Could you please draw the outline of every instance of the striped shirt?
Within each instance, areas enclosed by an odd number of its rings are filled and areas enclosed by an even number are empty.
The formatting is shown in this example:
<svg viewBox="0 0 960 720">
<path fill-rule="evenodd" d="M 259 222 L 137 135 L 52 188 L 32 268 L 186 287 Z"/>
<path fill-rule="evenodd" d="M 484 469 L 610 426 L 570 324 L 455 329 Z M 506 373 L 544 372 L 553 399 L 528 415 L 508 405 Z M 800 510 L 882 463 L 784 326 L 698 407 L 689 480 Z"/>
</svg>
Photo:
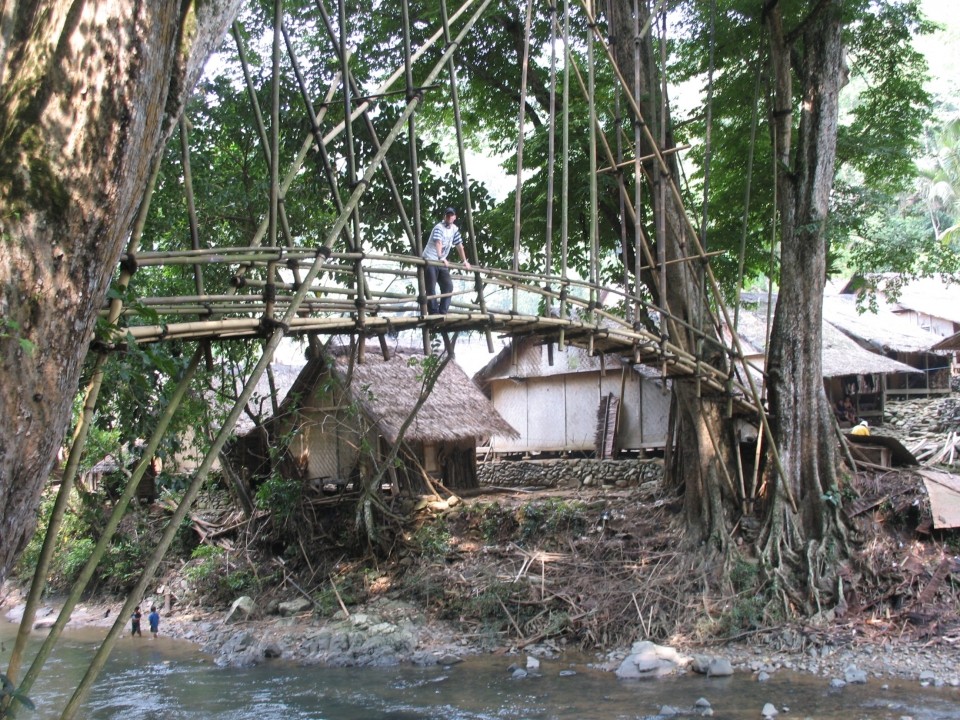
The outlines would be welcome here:
<svg viewBox="0 0 960 720">
<path fill-rule="evenodd" d="M 431 233 L 430 238 L 422 254 L 423 259 L 438 261 L 445 259 L 448 255 L 451 248 L 462 243 L 462 238 L 457 226 L 452 223 L 448 225 L 444 222 L 440 222 L 434 228 Z M 438 240 L 442 250 L 438 255 L 437 248 Z"/>
</svg>

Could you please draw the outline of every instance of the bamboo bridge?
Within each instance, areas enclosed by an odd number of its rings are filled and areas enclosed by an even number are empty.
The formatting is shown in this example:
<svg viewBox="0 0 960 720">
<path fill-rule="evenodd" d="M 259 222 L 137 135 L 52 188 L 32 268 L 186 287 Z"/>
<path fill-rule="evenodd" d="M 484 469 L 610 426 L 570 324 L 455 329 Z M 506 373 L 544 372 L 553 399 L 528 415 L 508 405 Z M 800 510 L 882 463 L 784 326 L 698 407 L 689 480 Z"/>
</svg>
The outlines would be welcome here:
<svg viewBox="0 0 960 720">
<path fill-rule="evenodd" d="M 190 142 L 191 125 L 186 112 L 179 122 L 179 167 L 165 170 L 167 183 L 182 187 L 187 233 L 182 247 L 160 251 L 146 233 L 153 191 L 167 155 L 158 157 L 90 348 L 91 377 L 59 491 L 58 508 L 70 498 L 111 352 L 131 343 L 179 342 L 194 349 L 190 363 L 165 391 L 151 436 L 78 582 L 19 689 L 26 694 L 91 577 L 198 370 L 215 342 L 255 342 L 262 352 L 198 468 L 118 618 L 62 716 L 73 717 L 157 569 L 284 337 L 382 339 L 401 331 L 420 332 L 426 352 L 438 336 L 453 350 L 458 332 L 484 332 L 492 352 L 491 333 L 582 346 L 593 354 L 613 353 L 659 369 L 664 377 L 690 379 L 728 401 L 728 411 L 750 414 L 769 432 L 754 372 L 749 369 L 730 320 L 697 227 L 688 219 L 676 179 L 669 171 L 665 128 L 644 120 L 637 101 L 639 82 L 622 76 L 591 0 L 561 4 L 527 1 L 518 97 L 513 262 L 510 268 L 484 267 L 478 257 L 466 138 L 459 105 L 458 58 L 468 38 L 504 32 L 502 10 L 491 0 L 464 0 L 448 14 L 445 0 L 411 23 L 409 0 L 381 4 L 402 16 L 401 63 L 390 75 L 357 78 L 346 0 L 321 0 L 296 9 L 304 17 L 288 18 L 280 1 L 264 27 L 234 25 L 231 33 L 248 98 L 267 199 L 255 230 L 213 248 L 195 200 L 191 155 L 203 155 Z M 433 224 L 421 200 L 416 115 L 430 102 L 453 114 L 460 188 L 448 188 L 446 198 L 463 210 L 461 228 L 472 268 L 461 267 L 448 314 L 428 315 L 421 240 Z M 638 281 L 642 262 L 664 297 L 666 259 L 658 227 L 648 239 L 640 221 L 643 203 L 652 203 L 654 187 L 662 207 L 674 202 L 685 220 L 686 257 L 669 261 L 695 263 L 705 292 L 700 300 L 712 332 L 701 337 L 722 348 L 725 362 L 705 362 L 699 341 L 696 355 L 674 343 L 658 329 L 666 320 L 696 334 L 665 306 L 653 305 Z M 543 238 L 521 237 L 523 146 L 528 131 L 527 106 L 535 101 L 549 118 Z M 620 236 L 621 247 L 630 247 L 635 263 L 618 288 L 599 280 L 597 178 L 615 177 L 623 229 L 632 224 L 635 237 Z M 591 117 L 579 144 L 589 145 L 589 211 L 570 209 L 568 111 L 575 93 Z M 315 166 L 326 181 L 325 198 L 310 197 L 330 208 L 321 227 L 291 226 L 291 205 Z M 526 94 L 534 9 L 550 36 L 535 60 L 549 63 L 549 107 Z M 597 116 L 596 67 L 605 62 L 606 77 L 615 79 L 618 108 L 606 118 L 636 118 L 606 131 Z M 42 593 L 45 569 L 38 567 L 14 656 L 19 657 Z M 247 41 L 272 39 L 272 69 L 261 62 L 262 85 L 256 86 Z M 190 278 L 192 295 L 156 295 L 164 272 Z M 365 239 L 372 227 L 390 225 L 395 241 L 387 254 Z M 576 241 L 590 271 L 586 281 L 571 273 L 568 254 Z M 392 207 L 366 207 L 363 198 L 374 182 L 392 198 Z M 326 53 L 325 76 L 306 78 L 306 53 Z M 634 41 L 657 31 L 658 24 L 638 11 L 635 4 Z M 542 272 L 521 272 L 520 258 L 533 256 L 532 247 L 546 255 Z M 568 226 L 574 212 L 589 216 L 586 232 L 572 239 Z M 409 155 L 401 165 L 389 148 L 403 138 Z M 47 533 L 56 538 L 59 520 L 55 514 Z M 316 35 L 298 38 L 291 26 Z"/>
</svg>

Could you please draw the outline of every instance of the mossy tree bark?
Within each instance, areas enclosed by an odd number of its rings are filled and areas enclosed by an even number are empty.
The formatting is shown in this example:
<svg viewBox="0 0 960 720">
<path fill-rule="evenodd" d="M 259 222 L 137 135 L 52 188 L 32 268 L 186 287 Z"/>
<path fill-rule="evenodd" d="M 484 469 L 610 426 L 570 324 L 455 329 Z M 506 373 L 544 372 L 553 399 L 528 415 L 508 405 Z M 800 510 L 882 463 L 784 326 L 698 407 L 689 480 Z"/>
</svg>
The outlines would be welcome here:
<svg viewBox="0 0 960 720">
<path fill-rule="evenodd" d="M 0 15 L 0 378 L 0 580 L 4 579 L 31 535 L 40 494 L 63 441 L 80 372 L 111 277 L 145 190 L 151 167 L 177 123 L 187 96 L 238 10 L 239 0 L 215 0 L 199 3 L 176 0 L 93 2 L 7 0 Z"/>
<path fill-rule="evenodd" d="M 822 300 L 826 277 L 827 240 L 826 225 L 834 176 L 840 91 L 846 79 L 841 33 L 841 0 L 809 3 L 810 11 L 796 27 L 786 28 L 780 6 L 774 2 L 766 17 L 775 90 L 771 128 L 779 171 L 777 184 L 781 245 L 780 284 L 768 355 L 770 419 L 774 439 L 780 451 L 785 479 L 771 470 L 767 472 L 769 492 L 761 548 L 767 567 L 784 576 L 789 567 L 803 576 L 805 592 L 790 599 L 810 610 L 817 606 L 818 590 L 830 589 L 837 559 L 845 553 L 843 524 L 837 511 L 838 460 L 832 412 L 822 383 Z M 795 101 L 799 96 L 799 123 L 794 133 Z M 788 501 L 788 492 L 796 502 L 795 510 Z"/>
</svg>

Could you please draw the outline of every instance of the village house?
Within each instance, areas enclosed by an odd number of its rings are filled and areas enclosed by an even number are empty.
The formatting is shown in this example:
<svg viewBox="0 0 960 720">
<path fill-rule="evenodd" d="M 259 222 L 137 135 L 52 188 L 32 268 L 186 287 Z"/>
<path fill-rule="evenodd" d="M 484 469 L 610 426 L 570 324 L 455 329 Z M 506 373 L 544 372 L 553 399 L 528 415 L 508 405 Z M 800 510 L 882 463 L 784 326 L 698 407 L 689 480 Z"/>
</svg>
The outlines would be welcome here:
<svg viewBox="0 0 960 720">
<path fill-rule="evenodd" d="M 476 446 L 494 435 L 510 437 L 517 435 L 454 361 L 445 365 L 428 397 L 420 398 L 431 361 L 419 352 L 395 348 L 387 359 L 370 347 L 361 363 L 346 347 L 311 358 L 299 372 L 275 412 L 246 431 L 241 431 L 228 453 L 231 468 L 243 473 L 242 482 L 253 486 L 272 473 L 299 480 L 315 490 L 341 489 L 376 480 L 401 492 L 417 493 L 430 490 L 436 481 L 451 490 L 477 487 Z"/>
<path fill-rule="evenodd" d="M 934 397 L 951 393 L 950 379 L 952 360 L 951 353 L 931 349 L 940 341 L 940 337 L 881 307 L 875 312 L 868 310 L 863 312 L 857 307 L 856 298 L 850 294 L 824 297 L 823 318 L 858 343 L 857 344 L 873 353 L 895 360 L 911 367 L 919 372 L 887 377 L 884 391 L 886 396 L 907 399 L 914 397 Z"/>
<path fill-rule="evenodd" d="M 496 455 L 573 454 L 604 458 L 662 449 L 666 443 L 670 401 L 669 382 L 663 380 L 656 370 L 642 366 L 634 366 L 615 355 L 592 357 L 584 350 L 572 346 L 551 348 L 534 338 L 521 338 L 508 345 L 474 376 L 474 380 L 498 411 L 518 432 L 519 436 L 493 435 L 488 450 Z"/>
<path fill-rule="evenodd" d="M 901 284 L 896 283 L 896 276 L 885 277 L 878 283 L 877 294 L 883 307 L 913 325 L 942 338 L 952 335 L 960 330 L 960 283 L 949 283 L 940 277 L 912 279 Z M 848 286 L 845 294 L 850 294 L 853 290 Z"/>
<path fill-rule="evenodd" d="M 866 349 L 825 319 L 822 325 L 822 373 L 826 395 L 836 410 L 842 427 L 852 423 L 840 410 L 845 400 L 850 400 L 854 417 L 858 420 L 865 419 L 872 423 L 882 423 L 888 384 L 902 385 L 904 376 L 920 373 L 911 366 Z M 748 362 L 758 369 L 764 367 L 767 338 L 766 304 L 760 304 L 757 310 L 742 310 L 739 314 L 738 332 Z"/>
</svg>

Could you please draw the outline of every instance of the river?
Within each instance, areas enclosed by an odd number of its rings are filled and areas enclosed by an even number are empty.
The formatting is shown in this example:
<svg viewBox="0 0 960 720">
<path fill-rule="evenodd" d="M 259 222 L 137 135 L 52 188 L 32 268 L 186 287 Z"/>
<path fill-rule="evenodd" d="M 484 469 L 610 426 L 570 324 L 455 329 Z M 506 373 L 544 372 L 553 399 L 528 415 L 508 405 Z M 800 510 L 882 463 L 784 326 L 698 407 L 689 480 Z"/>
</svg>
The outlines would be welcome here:
<svg viewBox="0 0 960 720">
<path fill-rule="evenodd" d="M 831 689 L 827 679 L 780 672 L 762 684 L 746 673 L 722 680 L 693 675 L 653 681 L 623 682 L 610 673 L 591 669 L 585 660 L 543 661 L 538 675 L 514 680 L 507 669 L 512 661 L 524 665 L 524 657 L 482 657 L 449 667 L 330 668 L 289 666 L 279 662 L 248 669 L 223 669 L 182 641 L 125 637 L 118 645 L 85 706 L 81 717 L 92 720 L 259 720 L 270 718 L 324 720 L 493 720 L 502 718 L 540 720 L 617 720 L 655 717 L 665 704 L 691 712 L 700 697 L 710 702 L 714 718 L 760 718 L 764 703 L 774 703 L 783 717 L 849 720 L 902 720 L 960 720 L 960 688 L 923 688 L 916 682 L 871 679 L 867 684 Z M 55 719 L 78 683 L 104 631 L 100 629 L 72 630 L 64 637 L 30 695 L 38 711 L 19 713 L 20 719 Z M 16 627 L 0 621 L 0 666 L 5 670 Z"/>
</svg>

